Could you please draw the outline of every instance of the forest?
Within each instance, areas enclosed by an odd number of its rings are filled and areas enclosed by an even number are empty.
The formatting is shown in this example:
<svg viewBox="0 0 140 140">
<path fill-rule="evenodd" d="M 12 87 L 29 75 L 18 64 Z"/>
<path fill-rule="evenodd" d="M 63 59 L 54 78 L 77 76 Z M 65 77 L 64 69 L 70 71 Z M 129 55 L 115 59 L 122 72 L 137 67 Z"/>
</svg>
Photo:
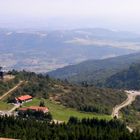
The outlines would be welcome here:
<svg viewBox="0 0 140 140">
<path fill-rule="evenodd" d="M 79 120 L 77 118 L 73 117 L 70 118 L 68 123 L 58 124 L 51 123 L 38 121 L 28 119 L 26 120 L 18 118 L 10 117 L 0 117 L 0 137 L 6 137 L 19 139 L 24 140 L 138 140 L 140 139 L 140 135 L 139 131 L 135 131 L 131 133 L 126 129 L 126 125 L 122 122 L 117 120 L 104 121 L 106 120 L 89 119 L 85 119 Z"/>
<path fill-rule="evenodd" d="M 119 89 L 121 88 L 124 89 L 129 89 L 133 90 L 131 89 L 139 90 L 140 88 L 140 63 L 135 63 L 133 64 L 127 69 L 117 73 L 106 80 L 105 85 L 107 87 Z"/>
<path fill-rule="evenodd" d="M 92 84 L 98 86 L 99 86 L 103 85 L 106 80 L 107 79 L 117 73 L 126 69 L 128 69 L 131 64 L 135 63 L 139 63 L 140 59 L 140 54 L 139 52 L 137 53 L 132 53 L 132 54 L 115 57 L 105 59 L 97 60 L 90 60 L 79 63 L 79 64 L 67 66 L 63 68 L 57 69 L 48 73 L 51 76 L 57 78 L 64 79 L 68 79 L 70 82 L 75 83 L 81 83 L 84 81 L 88 82 L 88 84 Z"/>
</svg>

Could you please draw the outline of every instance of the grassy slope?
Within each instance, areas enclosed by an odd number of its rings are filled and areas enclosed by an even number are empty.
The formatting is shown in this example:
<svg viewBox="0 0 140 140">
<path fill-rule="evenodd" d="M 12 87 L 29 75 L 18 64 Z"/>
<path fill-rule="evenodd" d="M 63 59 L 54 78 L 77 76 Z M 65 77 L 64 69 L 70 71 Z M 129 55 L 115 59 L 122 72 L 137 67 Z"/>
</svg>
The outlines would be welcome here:
<svg viewBox="0 0 140 140">
<path fill-rule="evenodd" d="M 111 116 L 107 115 L 99 115 L 91 113 L 88 113 L 80 112 L 76 110 L 71 108 L 67 108 L 61 105 L 55 103 L 49 100 L 45 100 L 46 105 L 49 109 L 52 115 L 53 115 L 53 119 L 59 120 L 62 121 L 68 121 L 68 120 L 70 116 L 74 116 L 80 118 L 80 119 L 83 118 L 92 118 L 94 117 L 100 119 L 107 119 L 107 120 L 111 119 Z M 39 105 L 40 101 L 41 100 L 36 98 L 31 102 L 25 103 L 24 106 L 26 106 Z"/>
<path fill-rule="evenodd" d="M 6 102 L 0 101 L 0 110 L 9 110 L 14 106 L 11 104 L 7 104 Z"/>
</svg>

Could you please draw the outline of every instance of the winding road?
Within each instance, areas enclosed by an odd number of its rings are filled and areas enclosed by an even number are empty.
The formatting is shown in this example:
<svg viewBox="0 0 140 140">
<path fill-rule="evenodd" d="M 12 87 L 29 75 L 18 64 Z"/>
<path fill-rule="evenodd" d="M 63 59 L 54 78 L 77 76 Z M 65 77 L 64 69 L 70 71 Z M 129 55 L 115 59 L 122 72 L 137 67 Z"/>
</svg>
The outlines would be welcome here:
<svg viewBox="0 0 140 140">
<path fill-rule="evenodd" d="M 127 98 L 125 101 L 120 104 L 115 106 L 113 109 L 112 114 L 113 119 L 114 117 L 119 118 L 119 111 L 123 108 L 129 105 L 131 105 L 134 100 L 135 100 L 136 96 L 140 96 L 140 91 L 137 91 L 132 90 L 128 91 L 124 91 L 126 92 L 128 97 Z M 127 125 L 127 129 L 131 132 L 134 130 L 128 126 Z"/>
</svg>

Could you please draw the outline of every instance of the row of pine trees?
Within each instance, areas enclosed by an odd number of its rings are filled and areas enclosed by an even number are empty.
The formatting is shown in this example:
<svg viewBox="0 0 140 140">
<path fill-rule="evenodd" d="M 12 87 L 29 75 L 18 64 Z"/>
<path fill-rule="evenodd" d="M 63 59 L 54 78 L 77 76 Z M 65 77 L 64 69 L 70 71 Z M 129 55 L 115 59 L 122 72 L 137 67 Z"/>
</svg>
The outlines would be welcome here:
<svg viewBox="0 0 140 140">
<path fill-rule="evenodd" d="M 140 140 L 140 133 L 137 131 L 132 132 L 134 133 L 130 133 L 126 128 L 125 124 L 117 120 L 106 121 L 106 120 L 89 119 L 85 119 L 79 120 L 75 117 L 71 117 L 68 122 L 69 123 L 58 124 L 50 123 L 43 121 L 38 121 L 34 120 L 17 118 L 11 117 L 0 117 L 0 137 L 6 137 L 15 138 L 23 140 Z"/>
</svg>

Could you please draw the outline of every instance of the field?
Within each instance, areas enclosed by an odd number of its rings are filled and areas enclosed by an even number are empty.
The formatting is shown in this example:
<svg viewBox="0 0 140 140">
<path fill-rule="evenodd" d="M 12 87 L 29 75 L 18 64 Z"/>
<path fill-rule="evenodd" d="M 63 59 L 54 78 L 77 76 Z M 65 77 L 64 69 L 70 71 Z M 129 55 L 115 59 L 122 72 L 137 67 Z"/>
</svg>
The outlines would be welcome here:
<svg viewBox="0 0 140 140">
<path fill-rule="evenodd" d="M 6 102 L 0 101 L 0 110 L 9 110 L 14 106 L 11 104 L 7 104 Z"/>
<path fill-rule="evenodd" d="M 88 113 L 80 112 L 76 110 L 71 108 L 67 108 L 59 104 L 57 104 L 47 99 L 48 100 L 44 100 L 46 105 L 49 109 L 52 115 L 53 115 L 53 119 L 61 121 L 63 121 L 67 122 L 70 116 L 74 116 L 80 119 L 85 118 L 91 118 L 95 117 L 93 118 L 103 119 L 107 119 L 107 120 L 111 119 L 111 116 L 107 115 L 101 115 L 90 113 Z M 40 101 L 41 100 L 36 98 L 34 99 L 30 102 L 24 104 L 24 106 L 30 106 L 39 105 Z"/>
</svg>

